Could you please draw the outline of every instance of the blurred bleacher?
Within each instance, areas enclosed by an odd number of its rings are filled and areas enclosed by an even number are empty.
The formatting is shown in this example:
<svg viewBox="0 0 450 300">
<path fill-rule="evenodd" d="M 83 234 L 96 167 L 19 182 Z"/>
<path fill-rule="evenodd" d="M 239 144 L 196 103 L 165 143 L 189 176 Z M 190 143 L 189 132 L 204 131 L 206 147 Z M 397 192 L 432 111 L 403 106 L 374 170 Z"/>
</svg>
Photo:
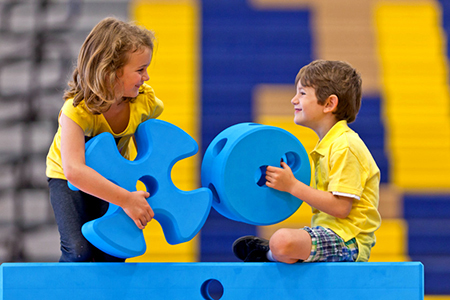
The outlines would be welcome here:
<svg viewBox="0 0 450 300">
<path fill-rule="evenodd" d="M 310 14 L 308 10 L 257 11 L 245 0 L 233 0 L 225 1 L 203 0 L 202 5 L 202 116 L 202 143 L 204 151 L 214 137 L 226 128 L 234 124 L 254 120 L 253 106 L 257 105 L 253 98 L 254 88 L 259 84 L 288 84 L 293 82 L 300 65 L 308 63 L 312 58 L 312 39 L 310 25 Z M 231 245 L 235 239 L 243 235 L 256 233 L 255 226 L 237 223 L 225 218 L 213 210 L 202 231 L 201 261 L 237 261 L 231 251 Z"/>
<path fill-rule="evenodd" d="M 67 85 L 81 45 L 87 35 L 95 24 L 106 16 L 114 15 L 125 20 L 128 18 L 129 1 L 87 0 L 60 0 L 56 1 L 44 0 L 0 0 L 0 140 L 0 225 L 0 263 L 6 261 L 57 261 L 59 257 L 59 236 L 55 223 L 52 209 L 49 202 L 45 172 L 45 157 L 56 130 L 56 119 L 63 102 L 62 94 Z"/>
</svg>

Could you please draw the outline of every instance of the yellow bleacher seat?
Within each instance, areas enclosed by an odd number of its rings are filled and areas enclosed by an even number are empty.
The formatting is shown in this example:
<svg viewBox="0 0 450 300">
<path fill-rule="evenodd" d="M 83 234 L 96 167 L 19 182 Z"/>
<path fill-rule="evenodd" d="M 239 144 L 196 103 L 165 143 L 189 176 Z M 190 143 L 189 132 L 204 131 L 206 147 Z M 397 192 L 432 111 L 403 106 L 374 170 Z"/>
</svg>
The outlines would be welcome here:
<svg viewBox="0 0 450 300">
<path fill-rule="evenodd" d="M 143 0 L 141 1 L 133 1 L 130 8 L 131 18 L 141 25 L 155 32 L 156 44 L 152 63 L 149 68 L 150 79 L 149 83 L 154 89 L 157 97 L 164 101 L 165 109 L 160 118 L 181 128 L 198 141 L 198 87 L 199 77 L 198 73 L 199 21 L 198 4 L 194 1 L 161 1 Z M 198 236 L 191 241 L 178 245 L 170 245 L 166 242 L 161 228 L 157 221 L 152 221 L 143 232 L 147 245 L 147 252 L 143 255 L 126 261 L 133 262 L 193 262 L 198 260 Z M 195 155 L 178 162 L 174 165 L 171 174 L 172 180 L 176 187 L 182 190 L 191 190 L 198 188 L 199 180 L 198 175 L 199 155 Z M 140 189 L 146 188 L 141 184 Z"/>
<path fill-rule="evenodd" d="M 386 219 L 383 220 L 380 228 L 375 233 L 377 238 L 376 245 L 372 248 L 370 261 L 375 262 L 385 262 L 406 261 L 410 260 L 407 254 L 407 224 L 405 220 L 401 219 Z"/>
<path fill-rule="evenodd" d="M 433 1 L 402 3 L 381 2 L 376 6 L 375 15 L 378 39 L 378 47 L 383 85 L 384 107 L 384 115 L 386 119 L 387 137 L 387 145 L 390 155 L 390 176 L 392 183 L 401 188 L 412 189 L 450 188 L 450 164 L 445 162 L 450 161 L 450 95 L 448 87 L 448 78 L 447 63 L 445 51 L 446 42 L 440 27 L 440 21 L 441 17 L 438 5 Z M 430 91 L 417 97 L 418 90 Z"/>
</svg>

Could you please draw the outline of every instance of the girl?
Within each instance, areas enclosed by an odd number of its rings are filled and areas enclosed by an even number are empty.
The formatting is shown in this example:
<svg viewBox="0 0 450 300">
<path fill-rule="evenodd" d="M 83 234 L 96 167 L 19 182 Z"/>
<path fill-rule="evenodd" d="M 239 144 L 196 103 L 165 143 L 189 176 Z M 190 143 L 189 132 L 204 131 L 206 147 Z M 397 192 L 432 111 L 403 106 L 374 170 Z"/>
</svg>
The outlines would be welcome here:
<svg viewBox="0 0 450 300">
<path fill-rule="evenodd" d="M 48 178 L 51 201 L 60 235 L 61 247 L 60 262 L 115 261 L 124 261 L 102 252 L 90 244 L 81 233 L 81 227 L 85 223 L 101 216 L 106 212 L 109 202 L 121 207 L 141 230 L 152 220 L 154 214 L 146 199 L 150 196 L 148 192 L 140 191 L 130 192 L 109 181 L 85 164 L 85 141 L 103 132 L 109 132 L 114 136 L 119 150 L 124 157 L 129 159 L 129 147 L 133 146 L 133 137 L 138 125 L 147 119 L 159 117 L 163 110 L 163 103 L 156 97 L 152 88 L 144 83 L 149 79 L 147 69 L 151 62 L 154 45 L 154 34 L 143 28 L 111 18 L 106 18 L 95 26 L 82 45 L 72 79 L 69 83 L 69 88 L 64 95 L 65 102 L 59 115 L 59 126 L 48 154 L 46 174 Z M 81 191 L 71 191 L 67 185 L 68 180 Z"/>
</svg>

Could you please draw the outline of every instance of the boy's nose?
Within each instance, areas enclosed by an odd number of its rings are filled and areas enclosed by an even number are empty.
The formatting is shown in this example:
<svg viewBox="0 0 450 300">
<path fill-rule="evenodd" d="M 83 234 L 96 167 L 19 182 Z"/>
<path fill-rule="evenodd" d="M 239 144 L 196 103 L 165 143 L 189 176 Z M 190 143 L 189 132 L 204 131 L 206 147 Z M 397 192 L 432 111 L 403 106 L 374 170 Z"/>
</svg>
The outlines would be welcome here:
<svg viewBox="0 0 450 300">
<path fill-rule="evenodd" d="M 291 104 L 295 105 L 299 103 L 299 102 L 296 96 L 294 96 L 291 100 Z"/>
</svg>

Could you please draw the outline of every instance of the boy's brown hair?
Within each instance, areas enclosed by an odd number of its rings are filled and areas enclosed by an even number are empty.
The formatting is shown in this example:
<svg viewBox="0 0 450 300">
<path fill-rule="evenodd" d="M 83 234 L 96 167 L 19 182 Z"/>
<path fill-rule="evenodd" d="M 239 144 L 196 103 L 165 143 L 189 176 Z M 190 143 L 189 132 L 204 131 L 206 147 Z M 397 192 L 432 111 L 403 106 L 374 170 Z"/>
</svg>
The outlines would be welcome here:
<svg viewBox="0 0 450 300">
<path fill-rule="evenodd" d="M 340 61 L 316 60 L 301 68 L 296 78 L 295 84 L 297 85 L 299 81 L 303 87 L 311 87 L 315 89 L 316 96 L 319 104 L 323 105 L 328 97 L 332 95 L 336 95 L 338 99 L 338 106 L 335 112 L 333 112 L 338 120 L 345 120 L 349 123 L 354 121 L 359 111 L 361 105 L 362 89 L 362 80 L 360 75 L 352 66 L 345 62 Z"/>
<path fill-rule="evenodd" d="M 69 83 L 69 89 L 65 91 L 64 100 L 74 98 L 73 103 L 76 107 L 83 99 L 87 107 L 92 114 L 100 114 L 108 110 L 110 106 L 120 95 L 116 95 L 117 75 L 128 61 L 130 53 L 141 51 L 148 47 L 153 53 L 154 45 L 154 33 L 144 28 L 131 23 L 127 23 L 111 17 L 108 17 L 99 22 L 92 30 L 82 45 L 78 58 L 77 65 L 73 72 L 72 79 Z M 123 98 L 123 101 L 131 101 L 135 98 Z"/>
</svg>

